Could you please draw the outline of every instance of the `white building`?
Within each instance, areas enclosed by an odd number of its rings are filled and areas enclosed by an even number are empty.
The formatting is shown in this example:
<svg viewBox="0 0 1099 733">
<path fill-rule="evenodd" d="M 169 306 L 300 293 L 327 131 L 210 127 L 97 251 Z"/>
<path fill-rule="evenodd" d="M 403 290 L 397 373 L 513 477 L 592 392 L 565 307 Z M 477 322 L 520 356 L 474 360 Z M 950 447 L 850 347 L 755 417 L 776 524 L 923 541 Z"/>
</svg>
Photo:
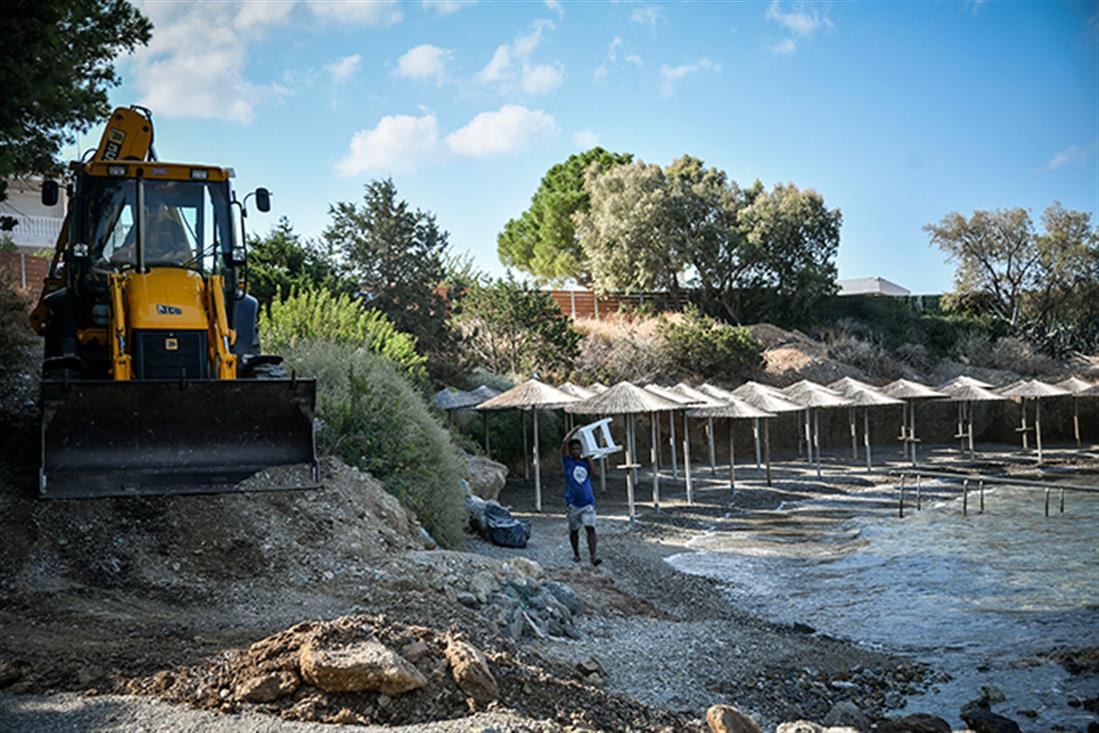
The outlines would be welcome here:
<svg viewBox="0 0 1099 733">
<path fill-rule="evenodd" d="M 0 232 L 0 237 L 4 238 L 9 237 L 21 252 L 30 253 L 46 248 L 52 249 L 62 228 L 67 204 L 65 188 L 61 187 L 58 203 L 50 208 L 41 204 L 41 192 L 42 176 L 8 179 L 7 198 L 0 202 L 0 217 L 10 217 L 16 220 L 16 226 L 8 232 Z"/>
<path fill-rule="evenodd" d="M 869 295 L 902 297 L 911 295 L 911 291 L 886 279 L 879 277 L 863 277 L 865 278 L 842 279 L 837 281 L 840 296 L 855 295 Z"/>
</svg>

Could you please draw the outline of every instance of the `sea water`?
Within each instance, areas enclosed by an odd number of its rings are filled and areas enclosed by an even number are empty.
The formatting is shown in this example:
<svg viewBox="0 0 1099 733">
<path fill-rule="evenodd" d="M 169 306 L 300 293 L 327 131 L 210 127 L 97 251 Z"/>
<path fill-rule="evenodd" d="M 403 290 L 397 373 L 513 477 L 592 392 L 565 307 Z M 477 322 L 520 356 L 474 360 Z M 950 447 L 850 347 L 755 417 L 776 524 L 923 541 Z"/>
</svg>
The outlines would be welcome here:
<svg viewBox="0 0 1099 733">
<path fill-rule="evenodd" d="M 693 541 L 693 550 L 668 559 L 677 569 L 722 580 L 735 605 L 775 620 L 807 623 L 822 632 L 876 648 L 907 653 L 950 675 L 952 680 L 908 701 L 903 712 L 932 712 L 960 726 L 960 706 L 978 696 L 980 685 L 993 684 L 1005 692 L 1008 700 L 993 709 L 1018 721 L 1024 730 L 1083 729 L 1097 717 L 1068 702 L 1099 695 L 1099 681 L 1071 676 L 1047 656 L 1058 647 L 1080 648 L 1099 645 L 1099 494 L 1067 493 L 1065 513 L 1060 513 L 1056 491 L 1051 500 L 1051 515 L 1046 519 L 1042 489 L 998 488 L 986 491 L 986 511 L 980 514 L 978 494 L 971 490 L 968 516 L 963 516 L 960 497 L 924 503 L 922 512 L 909 505 L 903 520 L 896 515 L 896 491 L 872 490 L 863 495 L 809 501 L 770 512 L 750 512 L 735 531 L 712 532 Z M 1018 710 L 1036 710 L 1038 718 L 1020 716 Z M 888 496 L 893 509 L 883 509 Z"/>
</svg>

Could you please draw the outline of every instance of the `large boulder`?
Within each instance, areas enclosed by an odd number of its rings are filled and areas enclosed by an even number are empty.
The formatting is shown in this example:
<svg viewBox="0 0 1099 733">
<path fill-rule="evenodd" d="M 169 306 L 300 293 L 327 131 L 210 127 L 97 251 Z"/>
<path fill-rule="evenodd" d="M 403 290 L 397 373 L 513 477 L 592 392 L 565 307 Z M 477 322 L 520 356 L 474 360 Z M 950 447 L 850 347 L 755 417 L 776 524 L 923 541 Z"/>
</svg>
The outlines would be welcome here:
<svg viewBox="0 0 1099 733">
<path fill-rule="evenodd" d="M 977 733 L 1020 733 L 1020 728 L 1018 724 L 1009 718 L 1002 716 L 991 711 L 990 703 L 987 697 L 983 696 L 965 705 L 961 709 L 960 716 L 969 728 Z"/>
<path fill-rule="evenodd" d="M 508 470 L 506 466 L 483 456 L 467 455 L 468 480 L 469 488 L 474 495 L 486 500 L 497 500 L 500 492 L 506 484 Z"/>
<path fill-rule="evenodd" d="M 235 698 L 240 701 L 256 703 L 267 703 L 291 694 L 296 690 L 299 684 L 299 677 L 292 672 L 284 670 L 248 678 L 237 684 L 234 691 Z"/>
<path fill-rule="evenodd" d="M 471 645 L 455 638 L 450 638 L 444 655 L 450 666 L 453 679 L 463 691 L 480 704 L 486 704 L 499 698 L 499 688 L 484 656 L 480 651 Z"/>
<path fill-rule="evenodd" d="M 706 717 L 707 724 L 712 733 L 760 733 L 760 728 L 754 719 L 731 706 L 723 704 L 715 704 L 708 709 Z"/>
<path fill-rule="evenodd" d="M 835 703 L 822 721 L 824 725 L 828 727 L 843 726 L 853 728 L 864 733 L 868 733 L 871 727 L 871 723 L 868 717 L 851 701 L 844 700 Z"/>
<path fill-rule="evenodd" d="M 424 687 L 428 681 L 417 668 L 398 654 L 376 640 L 358 641 L 343 645 L 329 646 L 320 638 L 313 638 L 306 642 L 300 650 L 299 665 L 302 677 L 310 684 L 328 692 L 373 691 L 389 695 L 395 695 Z"/>
<path fill-rule="evenodd" d="M 776 729 L 776 733 L 822 733 L 823 730 L 821 726 L 810 721 L 802 720 L 786 722 L 779 725 Z"/>
</svg>

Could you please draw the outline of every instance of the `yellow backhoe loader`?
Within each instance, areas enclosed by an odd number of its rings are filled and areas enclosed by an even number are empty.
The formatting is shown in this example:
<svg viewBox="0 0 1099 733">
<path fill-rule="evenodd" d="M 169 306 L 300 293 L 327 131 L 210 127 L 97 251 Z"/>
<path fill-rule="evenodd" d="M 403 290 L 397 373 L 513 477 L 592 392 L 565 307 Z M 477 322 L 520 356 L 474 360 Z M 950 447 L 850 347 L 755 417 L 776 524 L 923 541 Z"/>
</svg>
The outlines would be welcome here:
<svg viewBox="0 0 1099 733">
<path fill-rule="evenodd" d="M 314 431 L 315 382 L 286 375 L 279 357 L 261 354 L 257 328 L 257 301 L 245 292 L 246 250 L 242 224 L 249 196 L 261 213 L 270 210 L 270 193 L 262 187 L 239 202 L 230 186 L 233 170 L 214 166 L 160 162 L 155 156 L 151 113 L 137 106 L 113 111 L 96 152 L 88 160 L 70 163 L 67 213 L 40 299 L 31 316 L 32 327 L 45 339 L 41 391 L 41 459 L 39 496 L 61 498 L 232 491 L 240 481 L 263 469 L 286 465 L 304 466 L 309 474 L 292 487 L 315 486 L 317 477 Z M 45 181 L 42 188 L 43 204 L 55 205 L 60 193 L 58 182 Z M 250 488 L 291 488 L 252 481 Z"/>
</svg>

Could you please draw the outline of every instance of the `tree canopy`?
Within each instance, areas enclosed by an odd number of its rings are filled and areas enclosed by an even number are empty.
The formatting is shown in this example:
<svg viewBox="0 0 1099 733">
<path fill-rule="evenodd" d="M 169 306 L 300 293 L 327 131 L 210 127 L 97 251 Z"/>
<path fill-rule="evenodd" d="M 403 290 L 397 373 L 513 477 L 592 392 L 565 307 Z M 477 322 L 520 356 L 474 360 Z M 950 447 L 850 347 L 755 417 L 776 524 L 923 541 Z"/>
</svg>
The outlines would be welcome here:
<svg viewBox="0 0 1099 733">
<path fill-rule="evenodd" d="M 0 108 L 0 200 L 5 199 L 6 181 L 9 176 L 54 172 L 62 146 L 73 140 L 73 134 L 105 119 L 110 111 L 108 90 L 120 82 L 113 65 L 114 58 L 149 42 L 152 24 L 126 0 L 9 0 L 4 7 L 5 42 L 0 53 L 0 76 L 4 81 L 4 100 Z"/>
<path fill-rule="evenodd" d="M 264 307 L 277 298 L 285 299 L 295 292 L 301 290 L 323 289 L 337 293 L 352 293 L 355 289 L 354 282 L 341 273 L 330 254 L 321 250 L 316 243 L 304 240 L 294 230 L 289 220 L 285 216 L 280 218 L 277 224 L 263 237 L 250 237 L 249 242 L 248 275 L 248 290 Z"/>
<path fill-rule="evenodd" d="M 584 176 L 589 169 L 606 170 L 630 161 L 632 155 L 611 153 L 599 146 L 585 152 L 572 155 L 565 161 L 555 165 L 548 170 L 532 198 L 530 207 L 517 218 L 508 221 L 498 237 L 498 253 L 502 263 L 541 278 L 560 280 L 572 278 L 583 284 L 590 282 L 590 266 L 586 254 L 577 241 L 574 214 L 588 211 L 589 195 L 584 186 Z"/>
</svg>

